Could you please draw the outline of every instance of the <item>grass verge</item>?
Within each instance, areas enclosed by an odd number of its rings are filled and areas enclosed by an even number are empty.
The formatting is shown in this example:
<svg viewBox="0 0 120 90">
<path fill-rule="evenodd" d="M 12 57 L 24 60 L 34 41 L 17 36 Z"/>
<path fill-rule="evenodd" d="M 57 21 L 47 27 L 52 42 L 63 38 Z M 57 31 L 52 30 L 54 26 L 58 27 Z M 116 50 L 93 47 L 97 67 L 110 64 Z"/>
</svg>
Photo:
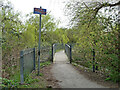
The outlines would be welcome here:
<svg viewBox="0 0 120 90">
<path fill-rule="evenodd" d="M 0 87 L 4 88 L 2 89 L 9 88 L 46 88 L 47 84 L 46 80 L 43 78 L 44 74 L 42 73 L 41 72 L 39 76 L 37 76 L 37 67 L 36 65 L 36 70 L 35 70 L 27 76 L 28 77 L 24 80 L 24 84 L 21 85 L 20 82 L 20 70 L 16 70 L 16 72 L 14 76 L 12 76 L 10 80 L 5 78 L 1 78 L 0 76 L 0 80 L 2 80 L 2 84 L 0 84 Z M 51 64 L 51 62 L 49 61 L 41 63 L 40 64 L 41 69 Z"/>
</svg>

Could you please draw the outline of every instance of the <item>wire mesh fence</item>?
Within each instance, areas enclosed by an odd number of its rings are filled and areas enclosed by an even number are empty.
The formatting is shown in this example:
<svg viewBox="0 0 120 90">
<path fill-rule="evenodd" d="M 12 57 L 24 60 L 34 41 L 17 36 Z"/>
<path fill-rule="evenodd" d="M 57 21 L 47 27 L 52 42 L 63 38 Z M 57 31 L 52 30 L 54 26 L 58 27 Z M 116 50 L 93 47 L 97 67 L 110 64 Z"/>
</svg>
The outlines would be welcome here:
<svg viewBox="0 0 120 90">
<path fill-rule="evenodd" d="M 55 50 L 60 51 L 58 50 L 63 50 L 64 48 L 64 44 L 62 43 L 56 43 L 54 44 L 55 46 Z"/>
<path fill-rule="evenodd" d="M 31 49 L 24 50 L 20 52 L 20 71 L 21 83 L 25 83 L 24 82 L 25 77 L 27 77 L 27 75 L 33 71 L 34 69 L 35 71 L 35 48 L 31 48 Z"/>
<path fill-rule="evenodd" d="M 52 45 L 52 61 L 53 63 L 54 56 L 57 51 L 62 50 L 65 48 L 63 43 L 56 43 Z"/>
<path fill-rule="evenodd" d="M 40 62 L 45 62 L 52 59 L 52 46 L 43 46 L 42 48 L 41 46 L 40 53 L 41 51 L 40 56 Z"/>
<path fill-rule="evenodd" d="M 117 52 L 113 47 L 109 46 L 110 47 L 106 46 L 106 47 L 102 45 L 99 45 L 99 44 L 93 47 L 94 46 L 84 46 L 80 44 L 74 44 L 74 46 L 72 46 L 72 62 L 74 62 L 78 64 L 86 67 L 93 70 L 93 72 L 98 72 L 106 76 L 108 79 L 112 79 L 114 81 L 118 81 L 119 72 L 118 63 L 118 57 Z M 112 52 L 109 52 L 110 51 Z"/>
<path fill-rule="evenodd" d="M 36 48 L 32 48 L 30 49 L 24 50 L 20 52 L 20 71 L 21 83 L 24 83 L 25 76 L 26 78 L 28 74 L 29 75 L 34 69 L 35 71 L 35 68 L 38 62 L 37 59 L 38 61 L 38 48 L 34 49 Z M 52 46 L 42 46 L 40 49 L 40 63 L 42 63 L 48 61 L 52 59 Z"/>
<path fill-rule="evenodd" d="M 92 50 L 86 48 L 82 48 L 81 49 L 80 44 L 75 44 L 77 45 L 72 46 L 72 61 L 79 64 L 89 68 L 92 68 L 93 64 L 93 61 Z"/>
</svg>

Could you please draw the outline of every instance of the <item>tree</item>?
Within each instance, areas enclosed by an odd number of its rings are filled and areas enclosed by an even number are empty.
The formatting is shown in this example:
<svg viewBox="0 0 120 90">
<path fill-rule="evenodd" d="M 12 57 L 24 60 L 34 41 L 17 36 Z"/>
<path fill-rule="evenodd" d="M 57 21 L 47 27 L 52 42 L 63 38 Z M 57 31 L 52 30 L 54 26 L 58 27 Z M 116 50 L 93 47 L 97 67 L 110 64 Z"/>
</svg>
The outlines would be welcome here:
<svg viewBox="0 0 120 90">
<path fill-rule="evenodd" d="M 33 13 L 27 14 L 26 16 L 28 19 L 23 23 L 19 17 L 20 17 L 20 13 L 19 12 L 15 12 L 13 8 L 11 3 L 9 2 L 3 2 L 1 6 L 2 8 L 1 12 L 0 13 L 1 25 L 0 23 L 2 33 L 1 32 L 0 35 L 1 38 L 1 33 L 2 35 L 2 54 L 3 68 L 5 71 L 3 73 L 3 77 L 10 78 L 10 76 L 14 75 L 16 70 L 14 69 L 17 69 L 18 71 L 19 65 L 18 66 L 19 61 L 19 55 L 20 51 L 27 48 L 31 48 L 36 47 L 38 46 L 39 28 L 39 16 L 37 15 L 33 15 Z M 46 45 L 50 45 L 54 42 L 51 40 L 55 40 L 53 34 L 56 29 L 57 25 L 58 24 L 54 22 L 54 18 L 49 14 L 45 15 L 47 16 L 42 16 L 42 33 L 41 31 L 42 46 Z"/>
<path fill-rule="evenodd" d="M 39 16 L 38 15 L 34 15 L 33 17 L 32 13 L 27 16 L 30 17 L 26 22 L 25 27 L 26 25 L 26 29 L 23 31 L 24 37 L 23 41 L 24 40 L 25 40 L 24 43 L 26 40 L 30 40 L 31 41 L 27 41 L 30 42 L 29 45 L 33 45 L 31 47 L 37 46 L 35 47 L 39 46 L 36 44 L 38 44 L 39 32 Z M 54 37 L 53 38 L 53 33 L 56 29 L 57 25 L 58 24 L 54 22 L 54 18 L 48 13 L 46 16 L 42 16 L 41 29 L 41 40 L 43 45 L 46 44 L 52 44 L 52 41 Z M 31 43 L 33 44 L 30 44 Z"/>
<path fill-rule="evenodd" d="M 110 72 L 108 72 L 110 77 L 113 81 L 119 81 L 120 79 L 118 80 L 119 73 L 120 69 L 119 70 L 118 64 L 120 60 L 120 51 L 119 53 L 120 47 L 119 49 L 120 43 L 119 44 L 120 38 L 120 32 L 119 34 L 120 29 L 118 28 L 119 24 L 119 23 L 117 24 L 118 11 L 117 6 L 120 5 L 120 1 L 112 2 L 113 3 L 107 2 L 94 1 L 89 2 L 71 1 L 67 4 L 67 8 L 66 10 L 67 14 L 71 16 L 72 17 L 71 22 L 71 26 L 76 29 L 73 30 L 77 30 L 79 34 L 79 38 L 77 41 L 77 43 L 80 43 L 80 45 L 79 47 L 83 48 L 87 48 L 89 47 L 93 49 L 94 49 L 100 53 L 96 53 L 97 61 L 98 62 L 104 65 L 105 64 Z M 106 12 L 111 12 L 112 14 L 109 13 L 109 15 L 107 14 L 105 15 Z M 104 12 L 103 10 L 101 11 L 102 8 L 104 8 Z M 114 15 L 113 13 L 114 11 Z M 86 55 L 85 57 L 87 57 Z M 105 13 L 102 13 L 103 12 Z M 100 56 L 97 56 L 98 55 Z M 115 74 L 116 73 L 118 74 Z"/>
</svg>

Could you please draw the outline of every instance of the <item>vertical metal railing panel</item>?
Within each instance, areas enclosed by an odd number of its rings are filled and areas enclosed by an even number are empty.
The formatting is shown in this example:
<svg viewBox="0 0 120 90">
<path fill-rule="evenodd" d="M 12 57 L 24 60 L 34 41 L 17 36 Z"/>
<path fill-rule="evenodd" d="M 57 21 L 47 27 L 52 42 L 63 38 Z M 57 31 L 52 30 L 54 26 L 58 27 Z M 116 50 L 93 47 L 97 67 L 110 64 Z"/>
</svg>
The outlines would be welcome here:
<svg viewBox="0 0 120 90">
<path fill-rule="evenodd" d="M 35 71 L 35 48 L 30 49 L 24 50 L 20 52 L 20 71 L 21 83 L 24 83 L 24 79 L 28 74 L 29 76 L 29 72 L 30 74 L 34 69 Z"/>
<path fill-rule="evenodd" d="M 95 49 L 94 49 L 91 47 L 90 46 L 86 47 L 80 44 L 81 43 L 77 43 L 73 45 L 75 46 L 72 47 L 72 54 L 73 62 L 85 67 L 89 68 L 90 69 L 94 72 L 95 72 L 96 65 L 95 56 Z"/>
<path fill-rule="evenodd" d="M 29 50 L 25 50 L 24 53 L 25 53 L 24 56 L 24 73 L 26 74 L 31 72 L 34 68 L 34 61 L 33 63 L 34 57 L 34 53 L 33 49 L 27 49 Z"/>
<path fill-rule="evenodd" d="M 41 46 L 40 51 L 41 52 L 40 55 L 40 63 L 48 61 L 52 59 L 52 46 L 48 45 L 46 46 Z M 38 52 L 38 48 L 36 48 L 36 52 Z M 38 58 L 38 57 L 37 56 L 37 58 Z"/>
<path fill-rule="evenodd" d="M 65 44 L 65 52 L 71 64 L 72 60 L 72 50 L 71 45 Z"/>
<path fill-rule="evenodd" d="M 41 51 L 40 56 L 41 61 L 39 62 L 44 62 L 50 60 L 51 60 L 52 56 L 51 55 L 52 51 L 52 47 L 50 46 L 45 46 L 40 48 L 42 49 L 39 51 Z"/>
<path fill-rule="evenodd" d="M 52 61 L 53 63 L 54 56 L 56 52 L 56 44 L 53 44 L 52 47 Z"/>
</svg>

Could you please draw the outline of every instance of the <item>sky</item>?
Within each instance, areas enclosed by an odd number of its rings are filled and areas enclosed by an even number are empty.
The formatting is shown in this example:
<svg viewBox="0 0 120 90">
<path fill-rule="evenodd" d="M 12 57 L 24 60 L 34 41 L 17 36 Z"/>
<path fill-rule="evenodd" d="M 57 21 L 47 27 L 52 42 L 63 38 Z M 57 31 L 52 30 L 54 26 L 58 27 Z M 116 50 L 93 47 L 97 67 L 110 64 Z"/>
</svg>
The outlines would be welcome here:
<svg viewBox="0 0 120 90">
<path fill-rule="evenodd" d="M 51 11 L 51 13 L 50 13 L 56 20 L 60 20 L 61 22 L 59 26 L 60 27 L 67 27 L 68 23 L 69 25 L 69 21 L 67 17 L 67 15 L 66 17 L 64 13 L 64 9 L 66 2 L 67 1 L 69 0 L 7 0 L 9 1 L 13 4 L 14 10 L 17 11 L 21 12 L 21 14 L 24 18 L 25 15 L 31 13 L 29 12 L 33 12 L 33 8 L 36 8 L 34 7 L 39 8 L 41 5 L 42 8 L 47 9 L 47 12 Z"/>
<path fill-rule="evenodd" d="M 66 15 L 65 17 L 64 11 L 65 7 L 67 1 L 71 1 L 69 0 L 7 0 L 9 1 L 13 4 L 14 10 L 17 11 L 21 12 L 22 17 L 23 16 L 22 20 L 24 21 L 26 19 L 25 16 L 25 15 L 31 13 L 29 12 L 33 12 L 33 10 L 35 7 L 38 8 L 41 6 L 42 8 L 47 9 L 47 12 L 51 11 L 51 13 L 50 13 L 56 20 L 60 20 L 61 22 L 59 26 L 60 27 L 64 27 L 69 28 L 69 19 Z M 99 1 L 103 2 L 112 1 L 116 1 L 114 0 L 80 0 L 81 2 L 85 1 L 83 2 L 88 1 L 86 2 L 90 1 L 88 2 L 95 1 Z M 73 1 L 77 1 L 79 0 L 75 0 Z M 117 1 L 119 0 L 115 0 Z"/>
</svg>

